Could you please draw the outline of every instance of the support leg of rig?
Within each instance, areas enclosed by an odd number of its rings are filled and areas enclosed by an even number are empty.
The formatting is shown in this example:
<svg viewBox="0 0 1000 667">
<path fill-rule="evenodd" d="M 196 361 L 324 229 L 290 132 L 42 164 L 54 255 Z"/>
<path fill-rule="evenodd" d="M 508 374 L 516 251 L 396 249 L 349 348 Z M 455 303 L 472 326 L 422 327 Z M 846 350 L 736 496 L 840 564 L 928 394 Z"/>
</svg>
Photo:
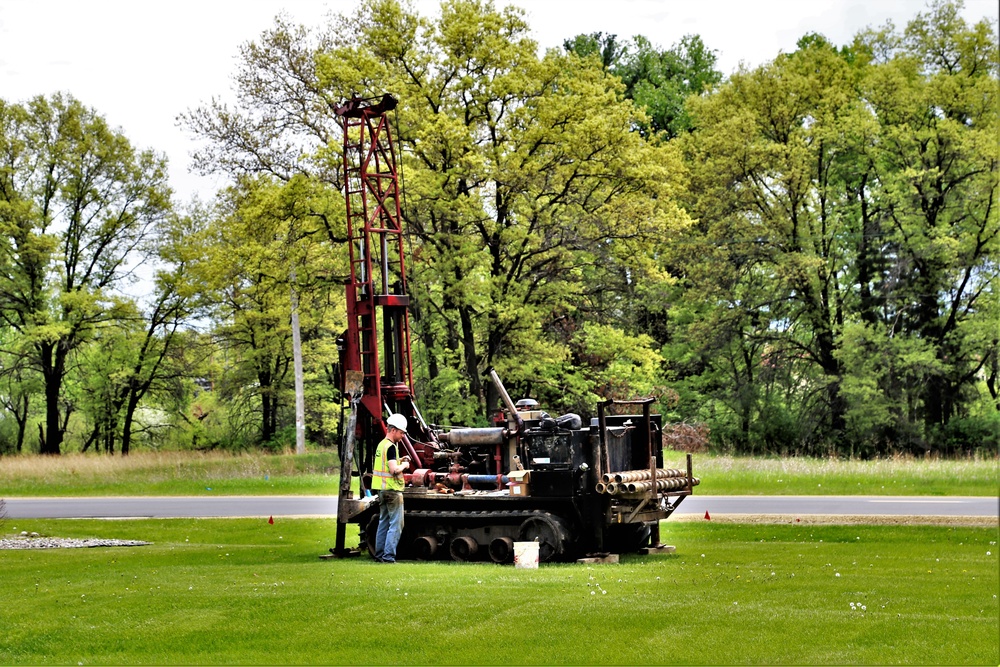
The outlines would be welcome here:
<svg viewBox="0 0 1000 667">
<path fill-rule="evenodd" d="M 638 553 L 643 555 L 656 554 L 664 554 L 675 553 L 676 547 L 662 544 L 660 540 L 660 523 L 656 522 L 651 528 L 650 541 L 650 546 L 640 549 Z"/>
</svg>

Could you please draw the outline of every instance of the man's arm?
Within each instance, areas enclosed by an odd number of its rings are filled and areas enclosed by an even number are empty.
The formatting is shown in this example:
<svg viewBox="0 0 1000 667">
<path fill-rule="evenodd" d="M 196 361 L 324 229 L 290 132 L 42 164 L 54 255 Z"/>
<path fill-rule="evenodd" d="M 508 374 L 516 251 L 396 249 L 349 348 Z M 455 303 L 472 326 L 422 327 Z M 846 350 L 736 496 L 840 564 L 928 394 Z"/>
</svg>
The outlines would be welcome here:
<svg viewBox="0 0 1000 667">
<path fill-rule="evenodd" d="M 396 456 L 395 446 L 386 453 L 391 457 L 387 463 L 389 471 L 393 476 L 401 476 L 405 470 L 409 468 L 409 457 L 405 456 L 398 460 L 394 457 Z"/>
</svg>

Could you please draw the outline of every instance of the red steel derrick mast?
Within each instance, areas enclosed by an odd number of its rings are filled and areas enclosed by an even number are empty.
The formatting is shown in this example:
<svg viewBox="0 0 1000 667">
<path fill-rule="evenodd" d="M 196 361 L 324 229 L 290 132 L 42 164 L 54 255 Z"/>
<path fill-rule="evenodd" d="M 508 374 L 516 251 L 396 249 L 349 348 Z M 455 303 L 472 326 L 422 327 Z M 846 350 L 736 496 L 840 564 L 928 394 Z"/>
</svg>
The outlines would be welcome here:
<svg viewBox="0 0 1000 667">
<path fill-rule="evenodd" d="M 356 431 L 358 441 L 363 444 L 358 453 L 360 471 L 369 473 L 372 451 L 385 432 L 384 418 L 391 413 L 402 413 L 411 421 L 410 436 L 422 441 L 429 440 L 427 430 L 413 400 L 413 380 L 408 313 L 409 302 L 403 246 L 398 164 L 388 115 L 396 106 L 398 100 L 387 94 L 377 98 L 354 97 L 337 108 L 343 132 L 343 175 L 349 245 L 350 278 L 346 286 L 348 326 L 343 342 L 342 372 L 360 373 L 363 377 Z M 422 461 L 408 437 L 404 444 L 416 465 Z"/>
</svg>

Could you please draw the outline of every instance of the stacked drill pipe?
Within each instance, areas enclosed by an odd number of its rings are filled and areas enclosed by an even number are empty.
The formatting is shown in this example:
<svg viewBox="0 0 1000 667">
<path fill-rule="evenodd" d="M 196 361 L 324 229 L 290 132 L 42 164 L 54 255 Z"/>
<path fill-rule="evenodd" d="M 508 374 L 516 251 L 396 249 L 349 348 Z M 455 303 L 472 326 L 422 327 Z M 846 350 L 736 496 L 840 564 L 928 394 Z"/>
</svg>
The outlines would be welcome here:
<svg viewBox="0 0 1000 667">
<path fill-rule="evenodd" d="M 618 494 L 639 494 L 647 492 L 651 489 L 654 483 L 653 481 L 641 481 L 618 485 Z M 680 489 L 687 487 L 687 477 L 683 478 L 677 478 L 659 479 L 655 481 L 655 487 L 657 491 L 668 491 Z M 696 478 L 691 478 L 692 486 L 700 484 L 700 479 Z"/>
<path fill-rule="evenodd" d="M 611 473 L 607 473 L 602 476 L 602 480 L 605 484 L 613 482 L 618 484 L 625 483 L 643 481 L 651 479 L 651 473 L 649 469 L 643 469 L 639 470 L 623 471 Z M 675 469 L 657 469 L 656 472 L 657 479 L 667 478 L 682 477 L 686 477 L 686 471 Z"/>
<path fill-rule="evenodd" d="M 688 480 L 686 471 L 674 469 L 657 469 L 655 482 L 652 478 L 650 470 L 636 470 L 605 474 L 596 486 L 597 493 L 605 493 L 611 495 L 632 495 L 646 493 L 655 486 L 656 491 L 668 491 L 682 489 L 687 487 Z M 691 478 L 692 487 L 701 483 L 699 478 Z"/>
</svg>

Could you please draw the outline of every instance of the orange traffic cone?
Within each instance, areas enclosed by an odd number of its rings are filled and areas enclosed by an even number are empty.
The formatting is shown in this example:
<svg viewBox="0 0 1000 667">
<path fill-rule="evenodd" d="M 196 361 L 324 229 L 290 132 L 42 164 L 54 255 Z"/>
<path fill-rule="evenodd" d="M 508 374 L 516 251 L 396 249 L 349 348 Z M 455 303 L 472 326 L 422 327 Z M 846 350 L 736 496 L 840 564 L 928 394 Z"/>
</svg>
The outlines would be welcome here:
<svg viewBox="0 0 1000 667">
<path fill-rule="evenodd" d="M 704 517 L 706 521 L 707 520 L 711 520 L 710 514 L 707 510 Z"/>
<path fill-rule="evenodd" d="M 274 524 L 274 520 L 272 515 L 269 519 L 268 523 L 273 525 Z"/>
</svg>

